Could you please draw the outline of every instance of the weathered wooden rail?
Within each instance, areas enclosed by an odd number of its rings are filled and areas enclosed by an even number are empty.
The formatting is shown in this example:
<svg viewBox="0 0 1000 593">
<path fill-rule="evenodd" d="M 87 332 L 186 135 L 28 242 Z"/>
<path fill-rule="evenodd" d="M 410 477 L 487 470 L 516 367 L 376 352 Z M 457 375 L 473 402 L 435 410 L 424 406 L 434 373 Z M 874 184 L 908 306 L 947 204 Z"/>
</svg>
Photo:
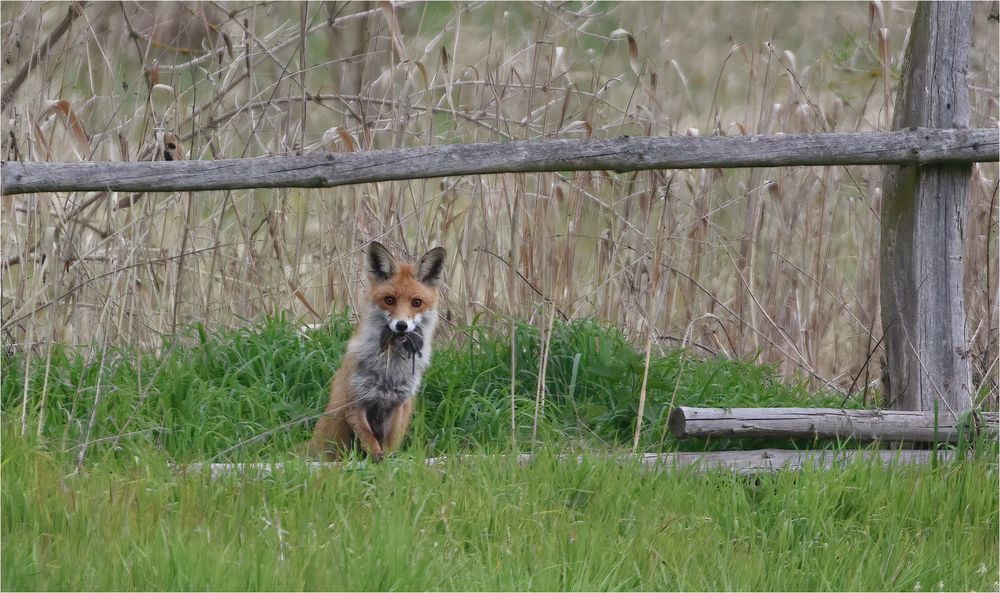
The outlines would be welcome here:
<svg viewBox="0 0 1000 593">
<path fill-rule="evenodd" d="M 934 412 L 916 411 L 832 409 L 826 408 L 734 408 L 730 409 L 682 407 L 672 410 L 668 422 L 672 435 L 677 438 L 729 438 L 752 437 L 813 439 L 818 438 L 920 443 L 958 443 L 961 438 L 974 439 L 979 432 L 996 437 L 998 433 L 998 414 L 987 413 L 971 417 L 968 422 L 957 421 L 949 414 L 935 416 Z"/>
<path fill-rule="evenodd" d="M 622 463 L 639 463 L 644 469 L 652 471 L 674 471 L 685 470 L 699 472 L 722 470 L 743 474 L 767 473 L 782 470 L 798 470 L 803 468 L 836 469 L 860 459 L 886 466 L 930 463 L 933 458 L 945 462 L 956 459 L 955 451 L 864 449 L 797 450 L 763 449 L 751 451 L 684 452 L 636 455 L 618 455 L 612 457 Z M 233 474 L 255 477 L 262 477 L 277 472 L 302 468 L 311 471 L 334 468 L 364 466 L 367 462 L 296 462 L 285 463 L 198 463 L 175 466 L 179 473 L 193 475 L 208 471 L 212 478 Z M 439 466 L 448 464 L 496 462 L 497 458 L 470 455 L 466 456 L 427 458 L 426 466 Z M 560 460 L 581 463 L 598 457 L 562 455 Z M 519 454 L 515 462 L 523 466 L 536 460 L 534 454 Z"/>
<path fill-rule="evenodd" d="M 681 169 L 829 165 L 917 165 L 995 161 L 1000 159 L 1000 136 L 997 129 L 950 129 L 914 128 L 890 132 L 805 134 L 776 134 L 740 137 L 625 137 L 591 140 L 547 140 L 447 145 L 377 151 L 213 160 L 132 162 L 29 162 L 7 161 L 0 163 L 0 184 L 3 194 L 86 191 L 157 192 L 265 188 L 318 188 L 372 182 L 466 175 L 544 171 Z"/>
</svg>

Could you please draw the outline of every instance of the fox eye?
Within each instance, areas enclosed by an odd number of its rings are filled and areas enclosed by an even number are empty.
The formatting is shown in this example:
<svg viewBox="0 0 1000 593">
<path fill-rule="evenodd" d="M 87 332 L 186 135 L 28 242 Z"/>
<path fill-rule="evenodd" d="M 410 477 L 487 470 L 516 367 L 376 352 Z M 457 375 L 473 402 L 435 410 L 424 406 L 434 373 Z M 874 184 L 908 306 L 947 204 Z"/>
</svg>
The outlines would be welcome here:
<svg viewBox="0 0 1000 593">
<path fill-rule="evenodd" d="M 388 296 L 384 298 L 384 300 L 385 304 L 390 306 L 395 304 L 395 297 L 389 296 Z"/>
<path fill-rule="evenodd" d="M 418 298 L 414 298 L 411 303 L 414 308 L 419 308 L 422 304 L 422 300 Z"/>
</svg>

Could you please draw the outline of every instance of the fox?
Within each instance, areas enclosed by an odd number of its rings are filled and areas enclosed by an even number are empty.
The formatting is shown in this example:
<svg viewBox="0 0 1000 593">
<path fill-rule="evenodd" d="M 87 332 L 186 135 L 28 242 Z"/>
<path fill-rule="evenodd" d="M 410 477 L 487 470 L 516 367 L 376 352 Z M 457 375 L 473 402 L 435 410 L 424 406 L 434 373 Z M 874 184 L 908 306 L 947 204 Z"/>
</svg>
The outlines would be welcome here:
<svg viewBox="0 0 1000 593">
<path fill-rule="evenodd" d="M 375 463 L 400 446 L 413 416 L 414 399 L 430 361 L 434 334 L 438 320 L 439 289 L 447 251 L 442 247 L 435 247 L 423 255 L 415 265 L 393 257 L 386 247 L 374 241 L 366 249 L 367 270 L 369 285 L 367 299 L 360 315 L 360 322 L 349 340 L 345 354 L 332 382 L 327 406 L 317 423 L 307 447 L 310 457 L 328 460 L 340 460 L 357 443 Z"/>
</svg>

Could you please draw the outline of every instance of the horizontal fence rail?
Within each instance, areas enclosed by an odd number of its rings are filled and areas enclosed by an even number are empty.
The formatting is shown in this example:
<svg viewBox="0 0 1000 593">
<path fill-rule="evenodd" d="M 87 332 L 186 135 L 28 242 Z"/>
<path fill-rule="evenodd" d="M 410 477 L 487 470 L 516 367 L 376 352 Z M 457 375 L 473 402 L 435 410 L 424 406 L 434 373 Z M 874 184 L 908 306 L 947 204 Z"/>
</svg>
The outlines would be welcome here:
<svg viewBox="0 0 1000 593">
<path fill-rule="evenodd" d="M 158 192 L 266 188 L 320 188 L 371 182 L 496 173 L 595 170 L 630 171 L 638 170 L 833 165 L 906 165 L 1000 161 L 1000 134 L 997 129 L 947 129 L 913 128 L 892 132 L 789 134 L 729 137 L 625 137 L 595 140 L 546 140 L 447 145 L 391 150 L 212 160 L 136 162 L 96 161 L 66 163 L 5 161 L 0 164 L 0 182 L 3 194 L 84 191 Z"/>
</svg>

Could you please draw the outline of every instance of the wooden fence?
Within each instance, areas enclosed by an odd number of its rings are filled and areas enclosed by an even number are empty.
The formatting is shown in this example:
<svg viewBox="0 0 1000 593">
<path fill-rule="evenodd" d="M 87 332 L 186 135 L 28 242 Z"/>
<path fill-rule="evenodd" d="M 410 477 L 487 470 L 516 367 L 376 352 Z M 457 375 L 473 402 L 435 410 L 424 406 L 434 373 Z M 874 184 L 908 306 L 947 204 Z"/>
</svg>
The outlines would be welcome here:
<svg viewBox="0 0 1000 593">
<path fill-rule="evenodd" d="M 962 229 L 971 162 L 1000 161 L 1000 134 L 997 129 L 968 129 L 970 108 L 965 74 L 970 43 L 973 3 L 969 2 L 919 3 L 907 47 L 891 132 L 730 137 L 627 137 L 599 140 L 555 140 L 439 146 L 386 151 L 197 161 L 51 163 L 7 161 L 0 164 L 2 193 L 93 191 L 153 192 L 292 187 L 318 188 L 367 182 L 494 173 L 583 170 L 628 171 L 654 169 L 839 165 L 885 165 L 881 255 L 883 333 L 888 361 L 892 407 L 904 410 L 930 410 L 938 402 L 942 418 L 955 418 L 972 407 L 971 372 L 966 350 L 962 263 Z"/>
<path fill-rule="evenodd" d="M 633 171 L 637 170 L 835 165 L 919 165 L 997 161 L 1000 144 L 996 129 L 947 129 L 915 128 L 891 132 L 763 135 L 742 137 L 621 137 L 610 139 L 520 141 L 437 146 L 347 153 L 210 160 L 131 162 L 29 162 L 7 161 L 0 163 L 2 194 L 81 191 L 161 192 L 264 188 L 318 188 L 372 182 L 480 174 L 594 170 Z"/>
</svg>

